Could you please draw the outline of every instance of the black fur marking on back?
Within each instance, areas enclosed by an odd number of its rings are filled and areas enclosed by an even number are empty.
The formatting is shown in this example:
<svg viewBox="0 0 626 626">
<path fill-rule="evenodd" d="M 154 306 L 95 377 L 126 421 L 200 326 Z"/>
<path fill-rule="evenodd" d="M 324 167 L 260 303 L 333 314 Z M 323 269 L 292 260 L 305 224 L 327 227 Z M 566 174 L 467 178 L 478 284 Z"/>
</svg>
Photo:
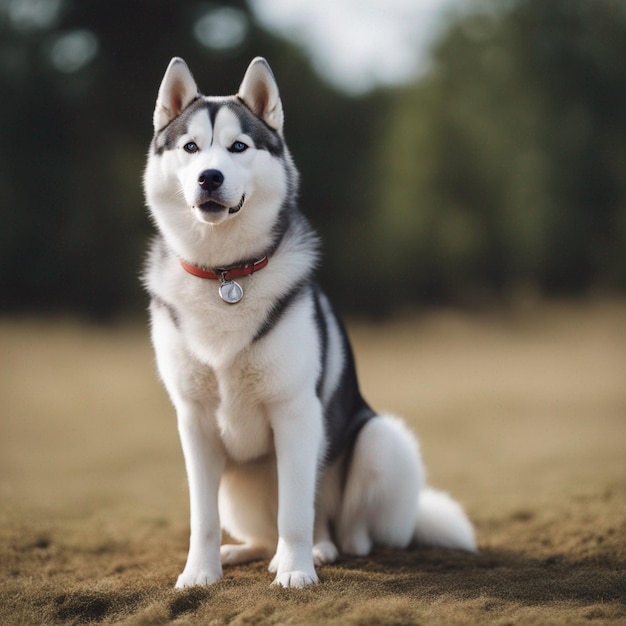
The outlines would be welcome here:
<svg viewBox="0 0 626 626">
<path fill-rule="evenodd" d="M 327 323 L 321 303 L 321 296 L 319 287 L 316 284 L 313 295 L 315 310 L 315 321 L 320 341 L 320 371 L 316 385 L 316 395 L 321 399 L 324 377 L 324 372 L 326 368 L 328 345 L 328 328 Z"/>
<path fill-rule="evenodd" d="M 259 341 L 274 329 L 282 317 L 288 309 L 304 292 L 310 281 L 309 276 L 305 276 L 305 278 L 293 285 L 290 290 L 277 300 L 258 330 L 253 339 L 253 342 Z"/>
<path fill-rule="evenodd" d="M 328 466 L 338 459 L 342 452 L 351 450 L 362 427 L 371 419 L 377 415 L 364 399 L 360 393 L 353 354 L 347 334 L 340 319 L 334 315 L 341 335 L 342 347 L 344 355 L 344 365 L 340 379 L 330 400 L 324 407 L 327 444 L 325 462 Z"/>
</svg>

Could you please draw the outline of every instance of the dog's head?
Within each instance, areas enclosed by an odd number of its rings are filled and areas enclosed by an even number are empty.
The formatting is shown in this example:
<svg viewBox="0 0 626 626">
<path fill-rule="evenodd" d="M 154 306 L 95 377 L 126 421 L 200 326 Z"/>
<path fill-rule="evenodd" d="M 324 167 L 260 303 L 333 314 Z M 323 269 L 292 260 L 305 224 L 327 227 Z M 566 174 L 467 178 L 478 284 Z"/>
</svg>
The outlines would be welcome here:
<svg viewBox="0 0 626 626">
<path fill-rule="evenodd" d="M 181 58 L 172 58 L 160 86 L 153 119 L 155 134 L 152 142 L 144 181 L 148 204 L 161 230 L 182 236 L 183 232 L 212 231 L 230 227 L 225 225 L 238 220 L 251 237 L 262 237 L 271 229 L 290 188 L 295 184 L 296 175 L 283 139 L 283 110 L 276 81 L 267 62 L 259 56 L 250 63 L 236 96 L 208 97 L 202 96 L 186 63 Z"/>
</svg>

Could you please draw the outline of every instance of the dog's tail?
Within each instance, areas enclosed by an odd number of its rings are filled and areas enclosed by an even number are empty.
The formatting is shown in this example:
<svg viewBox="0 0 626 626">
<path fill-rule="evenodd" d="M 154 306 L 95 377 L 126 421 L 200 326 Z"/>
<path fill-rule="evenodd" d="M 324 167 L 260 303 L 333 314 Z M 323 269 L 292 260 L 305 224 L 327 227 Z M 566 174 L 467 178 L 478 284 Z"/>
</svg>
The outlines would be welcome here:
<svg viewBox="0 0 626 626">
<path fill-rule="evenodd" d="M 456 549 L 472 552 L 478 551 L 473 527 L 460 504 L 455 501 L 446 493 L 426 487 L 421 494 L 419 499 L 418 512 L 413 539 L 415 543 L 429 546 Z"/>
</svg>

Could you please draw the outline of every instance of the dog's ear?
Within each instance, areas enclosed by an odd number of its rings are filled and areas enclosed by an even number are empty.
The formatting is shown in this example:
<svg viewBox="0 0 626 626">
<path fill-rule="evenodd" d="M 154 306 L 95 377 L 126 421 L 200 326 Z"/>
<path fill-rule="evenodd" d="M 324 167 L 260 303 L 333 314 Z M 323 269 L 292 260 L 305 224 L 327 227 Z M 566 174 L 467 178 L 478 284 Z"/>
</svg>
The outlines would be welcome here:
<svg viewBox="0 0 626 626">
<path fill-rule="evenodd" d="M 155 131 L 159 131 L 180 114 L 199 94 L 196 83 L 187 65 L 183 59 L 174 56 L 170 62 L 163 78 L 159 91 L 153 118 Z"/>
<path fill-rule="evenodd" d="M 245 74 L 237 95 L 248 107 L 253 113 L 266 122 L 267 125 L 282 134 L 284 117 L 278 87 L 271 69 L 266 60 L 261 57 L 257 57 L 250 64 Z"/>
</svg>

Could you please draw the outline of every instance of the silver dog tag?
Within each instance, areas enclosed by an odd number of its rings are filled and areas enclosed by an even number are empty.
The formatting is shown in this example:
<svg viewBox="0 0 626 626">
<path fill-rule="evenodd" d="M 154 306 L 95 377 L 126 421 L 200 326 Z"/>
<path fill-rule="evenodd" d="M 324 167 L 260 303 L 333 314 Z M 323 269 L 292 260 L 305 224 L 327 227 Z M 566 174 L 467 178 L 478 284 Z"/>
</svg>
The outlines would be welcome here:
<svg viewBox="0 0 626 626">
<path fill-rule="evenodd" d="M 243 298 L 243 289 L 238 283 L 232 280 L 222 280 L 219 289 L 219 294 L 222 300 L 230 304 L 238 303 Z"/>
</svg>

